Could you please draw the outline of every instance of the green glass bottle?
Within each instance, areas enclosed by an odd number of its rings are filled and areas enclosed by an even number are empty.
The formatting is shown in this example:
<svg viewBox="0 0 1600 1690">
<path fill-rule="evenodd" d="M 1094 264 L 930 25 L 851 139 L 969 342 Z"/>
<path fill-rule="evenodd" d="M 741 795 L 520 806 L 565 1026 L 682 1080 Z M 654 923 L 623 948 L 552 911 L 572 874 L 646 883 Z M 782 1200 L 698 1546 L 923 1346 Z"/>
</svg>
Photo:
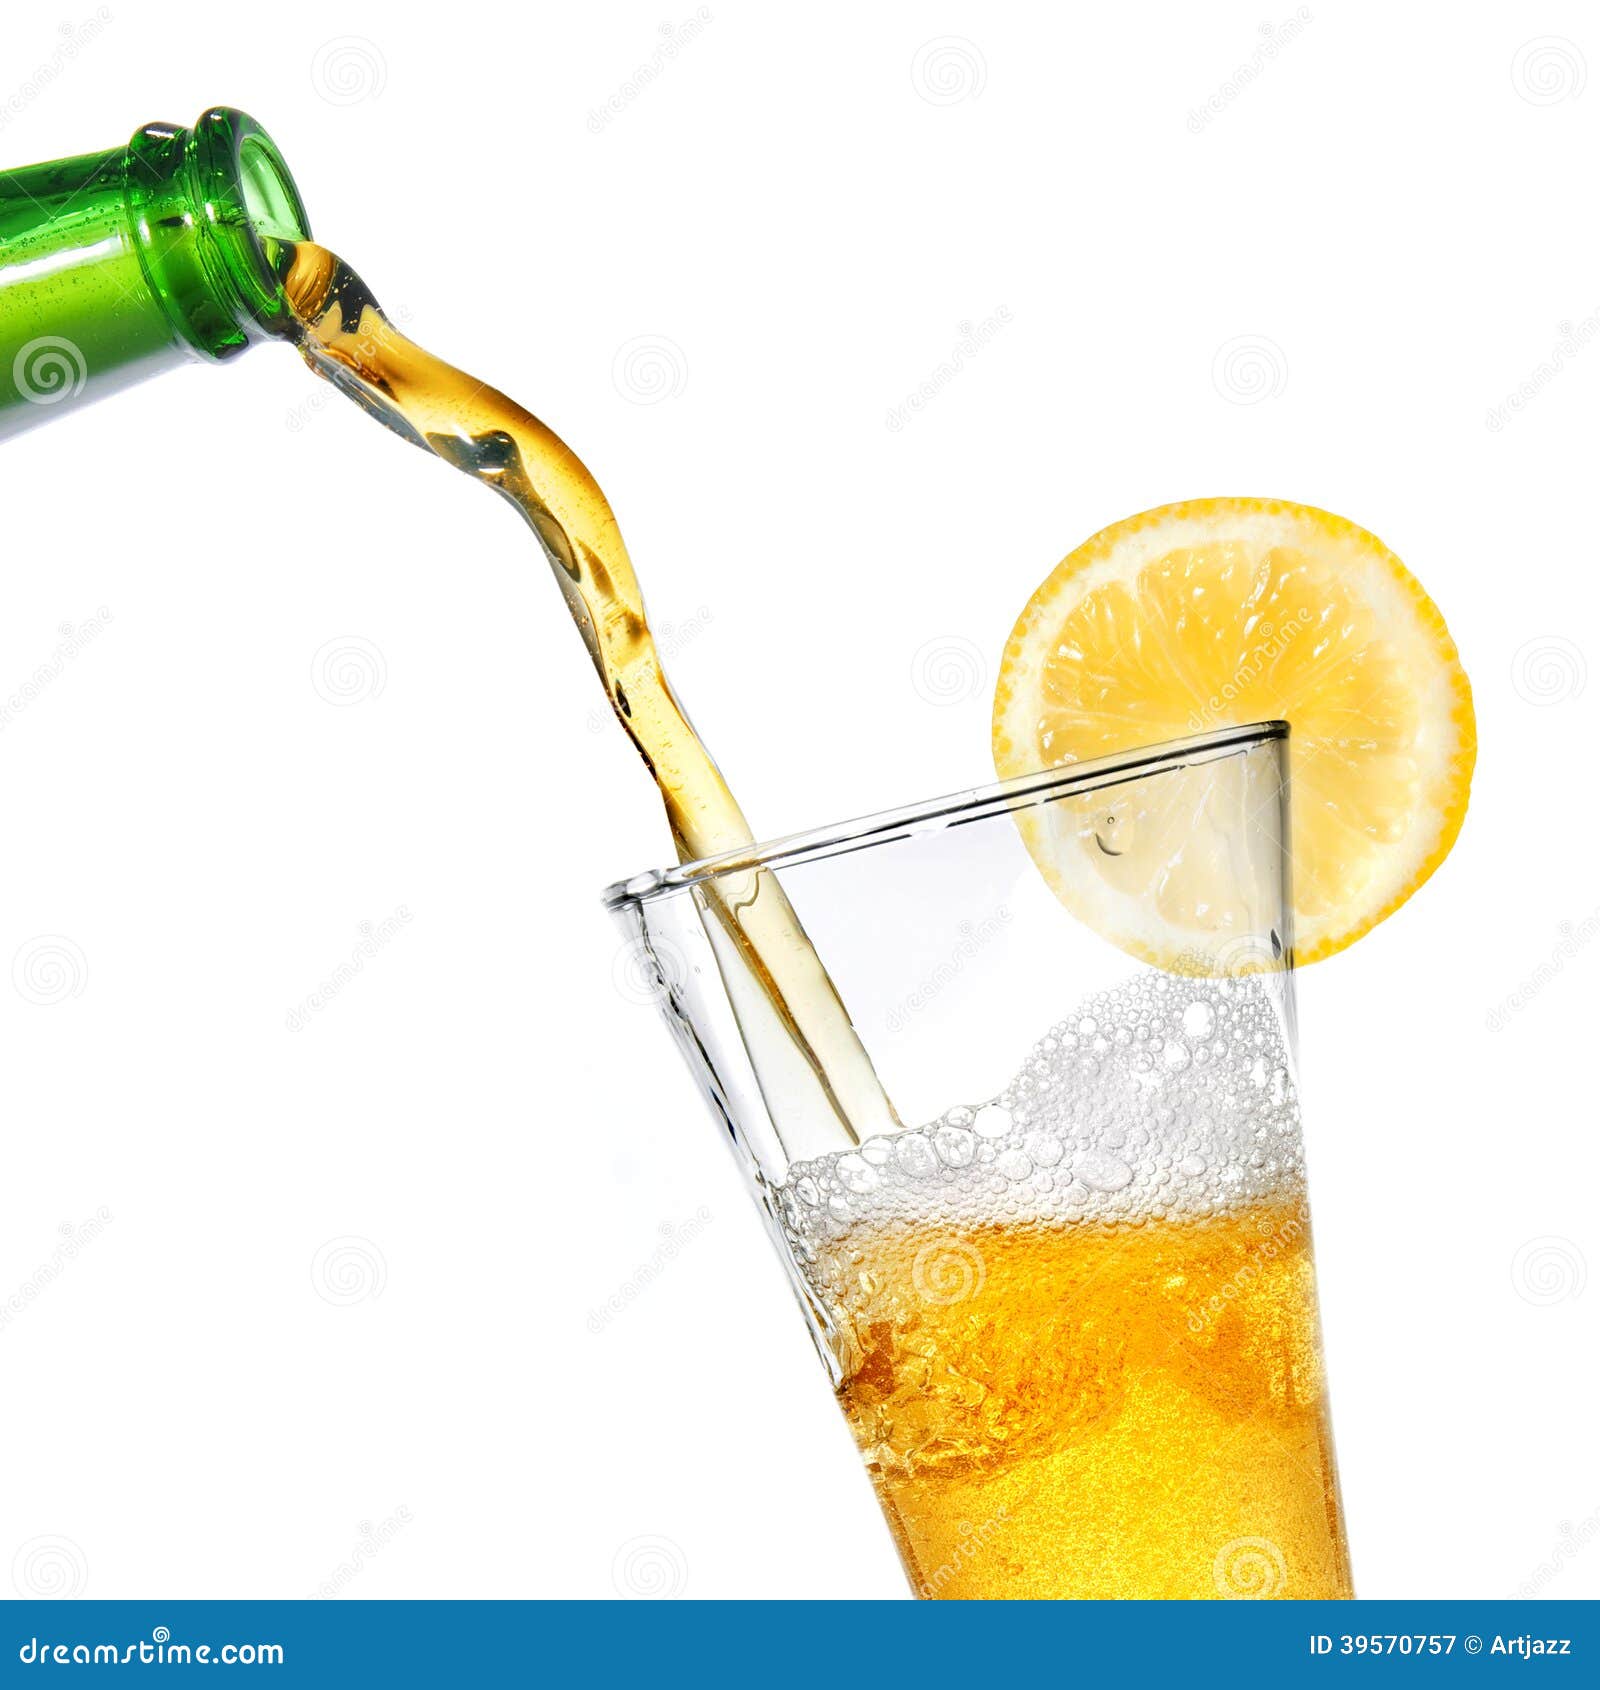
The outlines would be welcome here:
<svg viewBox="0 0 1600 1690">
<path fill-rule="evenodd" d="M 254 120 L 233 108 L 213 107 L 189 129 L 154 122 L 138 130 L 125 147 L 0 173 L 0 438 L 52 418 L 191 358 L 225 359 L 283 328 L 289 316 L 261 243 L 265 237 L 302 241 L 311 234 L 297 187 L 275 144 Z"/>
</svg>

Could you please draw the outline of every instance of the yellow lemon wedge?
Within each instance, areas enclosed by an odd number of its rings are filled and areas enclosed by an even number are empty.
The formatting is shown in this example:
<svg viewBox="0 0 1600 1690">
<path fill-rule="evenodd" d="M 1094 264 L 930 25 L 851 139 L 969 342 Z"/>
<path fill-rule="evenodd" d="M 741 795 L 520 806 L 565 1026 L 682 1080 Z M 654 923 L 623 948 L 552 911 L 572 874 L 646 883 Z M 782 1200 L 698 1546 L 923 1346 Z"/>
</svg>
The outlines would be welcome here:
<svg viewBox="0 0 1600 1690">
<path fill-rule="evenodd" d="M 1404 903 L 1443 861 L 1462 827 L 1477 748 L 1471 689 L 1442 616 L 1416 579 L 1378 538 L 1345 519 L 1312 507 L 1271 499 L 1215 498 L 1163 506 L 1105 528 L 1068 556 L 1033 595 L 1010 634 L 999 673 L 993 715 L 993 756 L 1002 779 L 1237 725 L 1279 719 L 1289 722 L 1294 949 L 1296 962 L 1317 961 L 1348 946 Z M 1103 936 L 1160 966 L 1177 966 L 1225 915 L 1219 865 L 1204 862 L 1205 811 L 1239 815 L 1237 759 L 1223 759 L 1184 771 L 1185 791 L 1158 826 L 1148 816 L 1127 847 L 1111 843 L 1118 815 L 1049 818 L 1050 805 L 1019 814 L 1026 843 L 1058 896 Z"/>
</svg>

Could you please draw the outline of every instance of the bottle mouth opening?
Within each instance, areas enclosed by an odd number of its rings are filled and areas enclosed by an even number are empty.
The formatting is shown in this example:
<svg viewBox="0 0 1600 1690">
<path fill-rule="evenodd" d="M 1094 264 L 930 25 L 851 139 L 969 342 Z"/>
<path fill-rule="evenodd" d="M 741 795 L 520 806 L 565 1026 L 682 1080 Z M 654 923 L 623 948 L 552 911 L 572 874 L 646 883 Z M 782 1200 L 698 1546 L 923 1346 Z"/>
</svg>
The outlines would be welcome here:
<svg viewBox="0 0 1600 1690">
<path fill-rule="evenodd" d="M 310 234 L 307 217 L 292 175 L 269 137 L 257 129 L 241 137 L 238 152 L 238 177 L 246 217 L 256 234 L 282 240 L 305 240 Z"/>
<path fill-rule="evenodd" d="M 254 322 L 269 331 L 281 331 L 289 315 L 279 278 L 265 242 L 300 242 L 311 238 L 310 221 L 294 178 L 273 139 L 251 116 L 234 108 L 215 106 L 204 113 L 194 128 L 194 158 L 200 202 L 224 252 L 229 276 Z"/>
</svg>

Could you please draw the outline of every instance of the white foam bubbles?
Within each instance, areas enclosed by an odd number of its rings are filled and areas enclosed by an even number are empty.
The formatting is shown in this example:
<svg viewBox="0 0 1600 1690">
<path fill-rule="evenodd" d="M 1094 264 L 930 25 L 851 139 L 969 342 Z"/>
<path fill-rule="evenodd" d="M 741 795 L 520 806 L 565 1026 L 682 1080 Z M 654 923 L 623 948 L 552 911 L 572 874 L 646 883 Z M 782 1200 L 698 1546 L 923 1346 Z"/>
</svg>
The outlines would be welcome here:
<svg viewBox="0 0 1600 1690">
<path fill-rule="evenodd" d="M 1036 1043 L 1004 1092 L 981 1104 L 955 1106 L 927 1125 L 870 1140 L 858 1150 L 794 1165 L 786 1189 L 800 1200 L 781 1205 L 792 1241 L 803 1261 L 828 1250 L 853 1225 L 874 1222 L 937 1223 L 945 1228 L 997 1223 L 1137 1223 L 1151 1218 L 1198 1219 L 1242 1204 L 1297 1199 L 1304 1191 L 1299 1115 L 1281 1024 L 1265 983 L 1258 979 L 1213 982 L 1149 972 L 1082 1004 Z"/>
</svg>

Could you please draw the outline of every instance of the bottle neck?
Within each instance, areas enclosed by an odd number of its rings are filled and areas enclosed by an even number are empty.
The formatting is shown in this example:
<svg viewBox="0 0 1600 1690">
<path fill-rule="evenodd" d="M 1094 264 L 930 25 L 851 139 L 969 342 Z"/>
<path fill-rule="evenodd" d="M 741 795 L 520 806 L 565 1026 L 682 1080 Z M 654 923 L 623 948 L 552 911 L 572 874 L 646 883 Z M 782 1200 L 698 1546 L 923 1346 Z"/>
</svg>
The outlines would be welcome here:
<svg viewBox="0 0 1600 1690">
<path fill-rule="evenodd" d="M 285 330 L 291 318 L 262 243 L 264 239 L 297 241 L 309 238 L 309 223 L 294 181 L 270 137 L 249 116 L 229 108 L 211 108 L 190 130 L 156 122 L 138 130 L 127 148 L 124 191 L 129 223 L 150 288 L 174 329 L 201 355 L 220 359 L 236 355 L 254 341 Z"/>
<path fill-rule="evenodd" d="M 0 439 L 66 414 L 191 358 L 226 359 L 263 337 L 292 331 L 292 320 L 263 243 L 309 239 L 309 224 L 292 177 L 272 141 L 250 117 L 230 108 L 212 108 L 190 129 L 156 123 L 141 129 L 127 146 L 0 173 Z"/>
</svg>

